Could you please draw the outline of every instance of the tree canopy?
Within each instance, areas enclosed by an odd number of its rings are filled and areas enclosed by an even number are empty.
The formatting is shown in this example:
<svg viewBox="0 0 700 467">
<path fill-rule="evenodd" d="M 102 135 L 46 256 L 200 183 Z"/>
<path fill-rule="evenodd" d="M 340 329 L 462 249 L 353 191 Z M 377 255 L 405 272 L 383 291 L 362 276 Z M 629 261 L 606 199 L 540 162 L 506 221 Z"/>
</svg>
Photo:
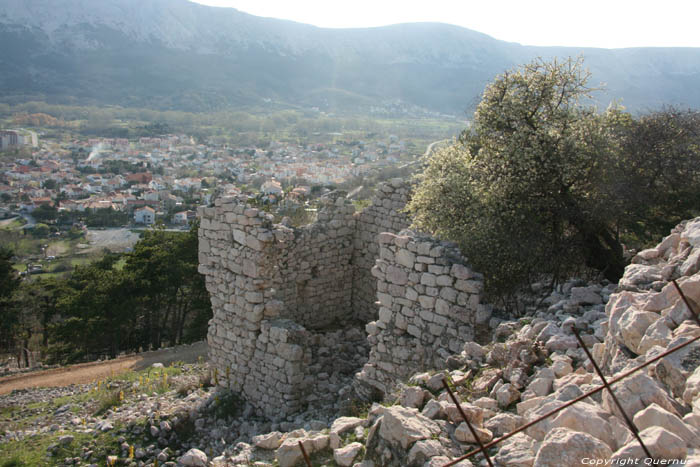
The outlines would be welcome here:
<svg viewBox="0 0 700 467">
<path fill-rule="evenodd" d="M 588 86 L 589 74 L 583 68 L 582 59 L 546 62 L 540 59 L 503 74 L 486 87 L 470 128 L 466 129 L 454 145 L 436 153 L 429 159 L 408 209 L 414 216 L 416 226 L 459 243 L 465 255 L 485 276 L 488 290 L 498 296 L 512 292 L 545 273 L 555 282 L 590 268 L 600 271 L 608 280 L 617 281 L 624 271 L 623 240 L 646 241 L 667 232 L 668 224 L 692 213 L 699 190 L 691 185 L 678 183 L 683 176 L 688 183 L 698 180 L 698 157 L 698 113 L 665 110 L 637 120 L 615 106 L 602 113 L 585 104 L 593 89 Z M 655 141 L 655 146 L 640 142 L 641 134 Z"/>
<path fill-rule="evenodd" d="M 0 274 L 3 270 L 8 279 L 2 281 L 3 286 L 12 285 L 11 290 L 1 292 L 7 297 L 1 301 L 3 318 L 0 322 L 0 350 L 14 350 L 21 357 L 20 350 L 30 347 L 48 350 L 50 360 L 65 362 L 78 361 L 101 356 L 117 356 L 120 352 L 159 348 L 165 344 L 171 345 L 198 340 L 206 336 L 208 321 L 211 317 L 211 306 L 202 275 L 197 272 L 198 260 L 197 226 L 196 222 L 188 232 L 169 232 L 156 229 L 145 233 L 132 252 L 122 255 L 110 254 L 85 266 L 77 266 L 68 279 L 33 279 L 20 282 L 12 271 L 4 266 L 9 260 L 9 253 L 0 254 Z"/>
</svg>

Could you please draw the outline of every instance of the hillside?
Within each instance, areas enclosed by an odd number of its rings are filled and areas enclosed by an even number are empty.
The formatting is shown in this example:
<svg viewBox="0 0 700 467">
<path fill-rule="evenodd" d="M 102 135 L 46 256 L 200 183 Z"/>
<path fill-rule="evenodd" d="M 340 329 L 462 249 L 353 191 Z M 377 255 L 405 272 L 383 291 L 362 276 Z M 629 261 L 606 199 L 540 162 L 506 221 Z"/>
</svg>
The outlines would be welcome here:
<svg viewBox="0 0 700 467">
<path fill-rule="evenodd" d="M 208 7 L 182 0 L 105 0 L 98 2 L 83 0 L 5 0 L 0 6 L 0 39 L 5 49 L 0 59 L 0 99 L 9 103 L 37 99 L 68 103 L 89 103 L 200 111 L 239 106 L 317 106 L 323 110 L 368 112 L 388 107 L 409 114 L 421 109 L 458 115 L 474 105 L 485 83 L 506 69 L 537 57 L 584 55 L 597 84 L 607 82 L 606 93 L 598 97 L 602 106 L 614 99 L 621 99 L 630 110 L 643 110 L 667 103 L 700 107 L 700 90 L 694 85 L 700 78 L 700 48 L 587 49 L 531 47 L 500 41 L 483 34 L 455 26 L 430 23 L 403 24 L 369 29 L 325 29 L 293 22 L 252 16 L 234 9 Z"/>
<path fill-rule="evenodd" d="M 700 424 L 700 331 L 669 278 L 675 278 L 689 300 L 697 301 L 700 294 L 700 218 L 682 222 L 660 244 L 637 255 L 619 285 L 571 281 L 549 295 L 531 298 L 531 315 L 518 319 L 490 319 L 486 345 L 468 342 L 434 371 L 414 374 L 381 402 L 370 404 L 353 398 L 344 379 L 315 380 L 313 390 L 320 397 L 304 412 L 287 417 L 264 417 L 258 409 L 221 387 L 228 376 L 203 363 L 159 365 L 96 382 L 57 388 L 36 388 L 0 396 L 0 461 L 3 465 L 84 465 L 107 461 L 115 465 L 154 464 L 227 467 L 250 465 L 290 467 L 304 465 L 300 444 L 311 457 L 312 465 L 444 467 L 477 448 L 476 438 L 489 446 L 490 459 L 498 466 L 533 466 L 592 465 L 594 461 L 618 464 L 653 465 L 640 447 L 576 337 L 577 333 L 611 383 L 624 411 L 633 421 L 646 447 L 659 465 L 699 465 Z M 465 414 L 464 418 L 442 383 L 447 381 Z M 456 465 L 483 465 L 478 455 Z M 345 342 L 344 330 L 329 336 L 329 340 Z M 469 432 L 465 418 L 474 426 L 476 436 Z M 527 428 L 511 437 L 512 431 Z"/>
</svg>

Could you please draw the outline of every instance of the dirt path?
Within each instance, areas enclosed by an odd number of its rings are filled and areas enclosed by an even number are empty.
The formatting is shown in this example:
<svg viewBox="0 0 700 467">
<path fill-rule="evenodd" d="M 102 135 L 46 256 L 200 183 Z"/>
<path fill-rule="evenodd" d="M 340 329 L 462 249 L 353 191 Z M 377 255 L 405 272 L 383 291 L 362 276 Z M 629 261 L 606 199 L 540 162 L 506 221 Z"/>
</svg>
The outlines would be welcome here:
<svg viewBox="0 0 700 467">
<path fill-rule="evenodd" d="M 112 360 L 80 364 L 71 366 L 0 378 L 0 395 L 6 394 L 17 389 L 25 389 L 35 387 L 49 387 L 66 386 L 72 384 L 83 384 L 110 377 L 113 375 L 131 370 L 142 370 L 158 362 L 166 365 L 173 362 L 182 361 L 189 363 L 197 362 L 200 357 L 207 359 L 207 342 L 200 342 L 192 345 L 185 345 L 174 348 L 149 352 L 122 357 Z"/>
</svg>

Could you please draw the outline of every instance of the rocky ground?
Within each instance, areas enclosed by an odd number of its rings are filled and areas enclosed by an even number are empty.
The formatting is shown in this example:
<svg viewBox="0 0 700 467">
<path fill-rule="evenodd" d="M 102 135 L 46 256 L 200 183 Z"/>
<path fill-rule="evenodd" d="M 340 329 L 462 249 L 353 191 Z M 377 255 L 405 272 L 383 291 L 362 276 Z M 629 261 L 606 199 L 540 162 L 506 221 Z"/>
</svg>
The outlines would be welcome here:
<svg viewBox="0 0 700 467">
<path fill-rule="evenodd" d="M 109 458 L 116 465 L 254 465 L 303 466 L 300 441 L 315 465 L 358 466 L 442 466 L 476 447 L 476 440 L 443 386 L 445 379 L 457 395 L 479 439 L 486 444 L 601 386 L 602 382 L 573 333 L 578 332 L 609 380 L 672 348 L 700 336 L 700 329 L 671 283 L 674 278 L 692 301 L 700 302 L 700 218 L 680 225 L 658 247 L 638 253 L 619 284 L 568 282 L 550 294 L 533 298 L 526 304 L 527 316 L 515 320 L 491 319 L 489 344 L 467 343 L 460 353 L 447 358 L 443 369 L 414 375 L 381 403 L 366 404 L 351 397 L 349 366 L 341 372 L 325 367 L 320 358 L 318 372 L 326 374 L 314 390 L 325 396 L 303 413 L 282 421 L 261 418 L 254 408 L 223 391 L 207 386 L 223 375 L 211 374 L 205 364 L 152 368 L 148 383 L 143 373 L 102 384 L 16 392 L 0 398 L 0 460 L 30 445 L 39 446 L 40 461 L 48 465 L 105 465 Z M 638 428 L 641 439 L 654 457 L 654 464 L 700 466 L 700 341 L 694 341 L 683 349 L 661 359 L 613 385 L 624 411 Z M 488 449 L 491 460 L 498 466 L 572 466 L 614 462 L 620 465 L 651 465 L 609 394 L 604 389 Z M 364 351 L 350 344 L 344 350 L 348 363 L 361 359 Z M 124 400 L 111 406 L 99 394 L 124 394 Z M 456 465 L 487 465 L 479 455 Z M 329 340 L 355 337 L 339 334 Z"/>
</svg>

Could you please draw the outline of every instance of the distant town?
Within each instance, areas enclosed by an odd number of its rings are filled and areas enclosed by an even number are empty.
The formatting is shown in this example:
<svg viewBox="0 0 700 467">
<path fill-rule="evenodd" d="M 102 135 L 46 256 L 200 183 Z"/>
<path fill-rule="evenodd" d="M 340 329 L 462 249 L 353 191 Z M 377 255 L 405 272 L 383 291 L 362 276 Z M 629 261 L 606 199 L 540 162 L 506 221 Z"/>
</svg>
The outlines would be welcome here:
<svg viewBox="0 0 700 467">
<path fill-rule="evenodd" d="M 268 147 L 231 147 L 213 144 L 196 144 L 192 137 L 181 134 L 170 134 L 157 137 L 143 137 L 133 140 L 118 138 L 95 138 L 66 141 L 40 140 L 34 132 L 23 130 L 1 130 L 3 155 L 0 162 L 0 219 L 24 212 L 50 224 L 101 227 L 147 226 L 160 222 L 168 226 L 186 226 L 195 216 L 196 207 L 210 202 L 215 193 L 224 196 L 248 194 L 267 204 L 288 203 L 302 204 L 323 187 L 337 185 L 375 170 L 415 160 L 416 146 L 391 135 L 384 141 L 345 141 L 341 133 L 328 135 L 333 142 L 313 144 L 270 142 Z"/>
</svg>

